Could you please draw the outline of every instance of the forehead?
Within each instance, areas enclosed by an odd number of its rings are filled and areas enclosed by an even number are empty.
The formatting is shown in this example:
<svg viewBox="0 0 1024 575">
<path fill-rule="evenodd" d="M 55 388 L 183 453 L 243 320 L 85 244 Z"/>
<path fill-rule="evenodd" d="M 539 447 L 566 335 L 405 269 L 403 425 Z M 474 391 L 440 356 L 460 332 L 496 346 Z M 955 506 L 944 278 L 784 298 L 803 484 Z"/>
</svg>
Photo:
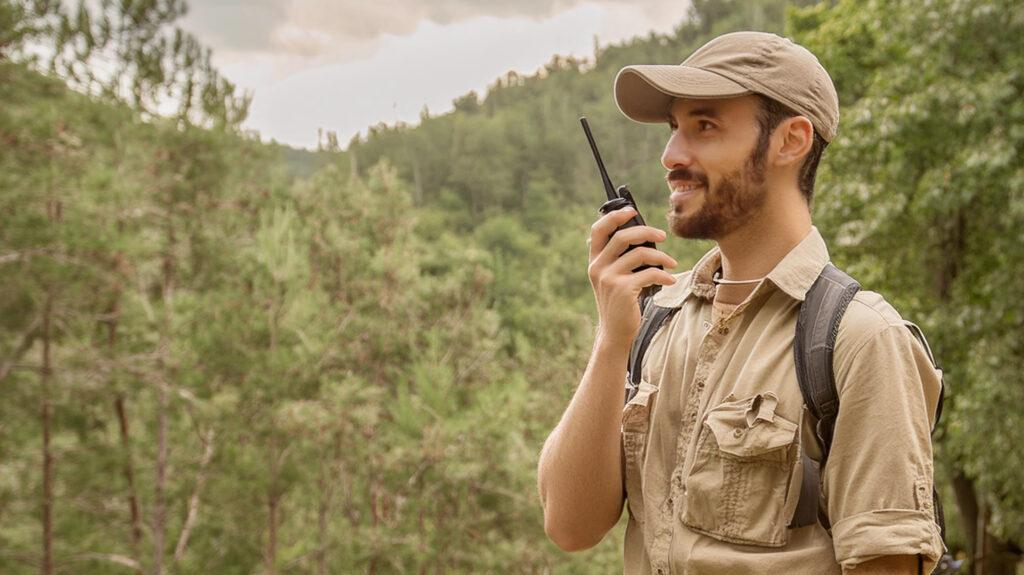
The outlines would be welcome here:
<svg viewBox="0 0 1024 575">
<path fill-rule="evenodd" d="M 754 120 L 758 111 L 759 103 L 756 96 L 750 94 L 736 97 L 719 99 L 702 99 L 674 98 L 669 110 L 669 119 L 680 121 L 689 117 L 715 117 L 720 119 L 743 120 Z"/>
</svg>

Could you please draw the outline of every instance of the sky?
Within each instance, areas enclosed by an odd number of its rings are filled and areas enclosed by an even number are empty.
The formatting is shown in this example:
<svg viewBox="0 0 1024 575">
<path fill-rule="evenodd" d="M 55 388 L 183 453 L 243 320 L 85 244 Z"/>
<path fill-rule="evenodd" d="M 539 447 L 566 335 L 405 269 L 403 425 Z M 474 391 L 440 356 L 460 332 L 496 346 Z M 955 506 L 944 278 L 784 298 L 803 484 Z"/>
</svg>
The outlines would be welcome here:
<svg viewBox="0 0 1024 575">
<path fill-rule="evenodd" d="M 595 42 L 605 45 L 654 31 L 669 32 L 686 16 L 688 0 L 425 0 L 193 0 L 181 25 L 214 51 L 214 63 L 229 80 L 254 97 L 245 128 L 258 131 L 265 142 L 271 139 L 297 147 L 316 148 L 319 129 L 335 131 L 343 147 L 355 135 L 378 123 L 417 122 L 425 106 L 432 115 L 450 111 L 452 100 L 472 90 L 483 96 L 489 84 L 510 70 L 531 75 L 557 54 L 591 58 Z"/>
</svg>

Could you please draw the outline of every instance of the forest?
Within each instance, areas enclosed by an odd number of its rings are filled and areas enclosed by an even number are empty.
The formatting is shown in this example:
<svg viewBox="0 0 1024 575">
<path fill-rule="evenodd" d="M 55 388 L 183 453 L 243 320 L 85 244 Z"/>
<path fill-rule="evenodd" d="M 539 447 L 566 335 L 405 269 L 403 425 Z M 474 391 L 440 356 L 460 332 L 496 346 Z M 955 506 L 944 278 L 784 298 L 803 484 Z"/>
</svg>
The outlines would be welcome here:
<svg viewBox="0 0 1024 575">
<path fill-rule="evenodd" d="M 835 81 L 841 105 L 840 134 L 824 153 L 812 209 L 834 262 L 922 327 L 946 375 L 946 405 L 935 438 L 935 477 L 946 511 L 949 551 L 966 561 L 963 573 L 1020 574 L 1024 534 L 1024 200 L 1024 4 L 1016 0 L 693 1 L 672 31 L 600 47 L 588 58 L 556 56 L 533 74 L 506 73 L 481 94 L 462 94 L 448 113 L 423 112 L 416 124 L 375 125 L 345 144 L 328 131 L 316 152 L 290 149 L 242 128 L 251 99 L 215 68 L 211 51 L 178 26 L 188 6 L 181 0 L 58 1 L 0 0 L 0 548 L 0 573 L 240 573 L 620 573 L 624 519 L 596 548 L 563 553 L 545 537 L 535 474 L 540 447 L 567 404 L 587 364 L 597 319 L 587 272 L 586 238 L 604 194 L 577 118 L 588 116 L 615 183 L 628 183 L 653 226 L 666 199 L 660 155 L 668 129 L 632 123 L 618 112 L 610 91 L 616 71 L 631 63 L 676 63 L 718 33 L 753 28 L 787 35 L 816 53 Z M 686 269 L 713 244 L 672 238 L 661 245 Z"/>
</svg>

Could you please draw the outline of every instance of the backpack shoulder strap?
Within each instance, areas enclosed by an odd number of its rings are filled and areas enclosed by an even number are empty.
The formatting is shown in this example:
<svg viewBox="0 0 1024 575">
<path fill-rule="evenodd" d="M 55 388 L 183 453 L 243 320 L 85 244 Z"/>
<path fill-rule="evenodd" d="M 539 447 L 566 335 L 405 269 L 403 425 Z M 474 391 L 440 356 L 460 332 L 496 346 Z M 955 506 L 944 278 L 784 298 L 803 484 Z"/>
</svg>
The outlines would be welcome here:
<svg viewBox="0 0 1024 575">
<path fill-rule="evenodd" d="M 801 307 L 797 323 L 794 350 L 798 382 L 806 405 L 818 422 L 815 431 L 823 456 L 820 465 L 812 461 L 804 452 L 802 485 L 796 511 L 790 528 L 799 528 L 819 521 L 827 530 L 831 526 L 825 511 L 818 509 L 820 478 L 820 471 L 825 465 L 831 445 L 839 404 L 832 363 L 838 328 L 848 306 L 861 287 L 857 281 L 828 263 L 819 277 L 809 290 Z M 932 431 L 936 428 L 941 417 L 945 386 L 941 370 L 920 328 L 911 322 L 904 322 L 912 334 L 922 345 L 930 361 L 940 378 L 940 393 Z M 937 493 L 933 486 L 933 500 L 936 522 L 944 541 L 946 536 L 943 510 Z"/>
<path fill-rule="evenodd" d="M 629 358 L 627 375 L 625 385 L 625 400 L 626 404 L 638 392 L 641 376 L 642 362 L 647 349 L 654 336 L 663 324 L 678 311 L 679 307 L 667 307 L 659 306 L 653 303 L 653 297 L 649 297 L 641 301 L 642 318 L 640 327 L 632 345 Z"/>
<path fill-rule="evenodd" d="M 817 422 L 815 431 L 823 450 L 822 466 L 827 458 L 839 405 L 833 370 L 833 356 L 840 323 L 849 304 L 860 289 L 861 284 L 829 262 L 809 289 L 800 308 L 794 342 L 794 354 L 797 378 L 805 403 Z"/>
<path fill-rule="evenodd" d="M 817 423 L 815 431 L 823 455 L 821 463 L 815 462 L 804 452 L 802 461 L 803 473 L 801 489 L 796 510 L 790 528 L 800 528 L 820 521 L 827 530 L 830 526 L 827 517 L 818 506 L 820 491 L 820 470 L 824 466 L 830 446 L 839 404 L 832 366 L 834 350 L 840 322 L 850 302 L 860 289 L 860 283 L 828 262 L 806 294 L 799 311 L 793 348 L 798 382 L 805 404 Z"/>
</svg>

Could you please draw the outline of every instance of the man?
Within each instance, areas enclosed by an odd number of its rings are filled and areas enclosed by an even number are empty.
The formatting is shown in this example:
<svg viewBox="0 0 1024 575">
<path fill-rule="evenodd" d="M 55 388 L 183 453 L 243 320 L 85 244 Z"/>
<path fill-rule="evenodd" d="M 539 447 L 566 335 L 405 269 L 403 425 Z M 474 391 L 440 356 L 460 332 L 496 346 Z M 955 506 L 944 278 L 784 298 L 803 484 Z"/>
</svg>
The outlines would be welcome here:
<svg viewBox="0 0 1024 575">
<path fill-rule="evenodd" d="M 678 66 L 649 65 L 624 67 L 615 80 L 615 98 L 623 114 L 639 122 L 667 123 L 672 131 L 662 156 L 670 192 L 669 228 L 677 237 L 714 239 L 718 244 L 689 271 L 673 275 L 657 268 L 631 273 L 642 264 L 676 267 L 670 255 L 647 247 L 624 252 L 629 245 L 665 240 L 666 233 L 646 225 L 611 233 L 634 215 L 630 208 L 604 215 L 591 228 L 589 273 L 600 317 L 592 356 L 573 399 L 542 450 L 538 475 L 547 535 L 563 550 L 593 547 L 617 523 L 626 500 L 625 572 L 659 574 L 822 573 L 929 573 L 943 550 L 931 500 L 933 475 L 930 434 L 941 383 L 921 344 L 913 338 L 899 314 L 878 294 L 861 290 L 849 305 L 839 328 L 833 364 L 840 405 L 831 451 L 821 474 L 821 523 L 790 528 L 801 486 L 801 454 L 820 462 L 821 453 L 797 383 L 792 346 L 799 305 L 830 257 L 821 236 L 811 223 L 810 208 L 818 159 L 838 128 L 838 100 L 830 77 L 808 50 L 772 34 L 741 32 L 715 38 Z M 639 291 L 652 283 L 664 286 L 653 303 L 680 309 L 656 334 L 644 358 L 640 388 L 623 410 L 622 397 L 629 350 L 640 325 Z"/>
</svg>

